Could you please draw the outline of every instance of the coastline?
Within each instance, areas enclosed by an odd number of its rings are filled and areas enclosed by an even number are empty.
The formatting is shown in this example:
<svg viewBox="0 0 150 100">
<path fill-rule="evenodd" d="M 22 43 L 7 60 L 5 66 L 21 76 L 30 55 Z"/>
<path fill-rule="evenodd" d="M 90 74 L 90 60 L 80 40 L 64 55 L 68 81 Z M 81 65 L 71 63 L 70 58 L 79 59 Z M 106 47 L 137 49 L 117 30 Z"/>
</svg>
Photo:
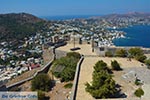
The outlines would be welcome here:
<svg viewBox="0 0 150 100">
<path fill-rule="evenodd" d="M 150 48 L 150 43 L 147 41 L 149 40 L 148 37 L 150 37 L 150 25 L 135 25 L 131 26 L 123 28 L 117 29 L 123 31 L 126 33 L 124 38 L 118 38 L 113 40 L 113 44 L 116 46 L 133 46 L 137 47 Z"/>
</svg>

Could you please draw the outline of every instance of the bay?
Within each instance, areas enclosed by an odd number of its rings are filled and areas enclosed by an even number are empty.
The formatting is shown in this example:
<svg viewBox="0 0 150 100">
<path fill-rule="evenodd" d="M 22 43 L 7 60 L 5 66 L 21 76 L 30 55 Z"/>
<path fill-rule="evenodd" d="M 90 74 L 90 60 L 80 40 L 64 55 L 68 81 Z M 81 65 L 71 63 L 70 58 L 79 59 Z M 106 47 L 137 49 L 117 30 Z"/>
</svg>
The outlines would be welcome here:
<svg viewBox="0 0 150 100">
<path fill-rule="evenodd" d="M 117 29 L 125 32 L 128 34 L 125 34 L 125 37 L 127 38 L 122 38 L 113 40 L 114 45 L 119 46 L 138 46 L 143 47 L 150 48 L 150 25 L 135 25 L 135 26 L 119 29 Z"/>
</svg>

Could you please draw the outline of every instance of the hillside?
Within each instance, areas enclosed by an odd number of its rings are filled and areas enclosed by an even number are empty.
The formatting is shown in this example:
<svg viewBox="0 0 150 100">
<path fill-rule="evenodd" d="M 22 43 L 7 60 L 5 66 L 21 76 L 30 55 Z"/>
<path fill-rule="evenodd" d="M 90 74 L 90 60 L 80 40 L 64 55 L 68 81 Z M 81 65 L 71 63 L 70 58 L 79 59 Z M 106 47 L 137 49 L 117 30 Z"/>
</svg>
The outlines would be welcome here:
<svg viewBox="0 0 150 100">
<path fill-rule="evenodd" d="M 33 34 L 35 34 L 35 32 L 36 32 L 43 26 L 44 22 L 45 21 L 41 19 L 34 16 L 30 14 L 25 13 L 21 13 L 15 14 L 16 13 L 12 13 L 8 14 L 0 14 L 0 40 L 8 40 L 17 39 L 21 39 L 27 36 L 29 36 Z"/>
<path fill-rule="evenodd" d="M 90 17 L 93 19 L 97 19 L 101 18 L 108 19 L 112 19 L 125 18 L 143 18 L 150 19 L 150 13 L 146 13 L 134 12 L 129 12 L 131 13 L 121 14 L 112 14 L 100 16 L 94 17 Z"/>
</svg>

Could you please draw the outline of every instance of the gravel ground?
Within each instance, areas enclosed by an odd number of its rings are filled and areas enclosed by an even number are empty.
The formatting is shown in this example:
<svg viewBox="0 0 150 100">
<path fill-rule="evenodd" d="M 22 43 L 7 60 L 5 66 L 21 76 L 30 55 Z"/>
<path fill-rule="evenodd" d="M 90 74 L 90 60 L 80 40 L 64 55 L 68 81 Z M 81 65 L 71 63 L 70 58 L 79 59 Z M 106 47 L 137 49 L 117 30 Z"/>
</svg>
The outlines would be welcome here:
<svg viewBox="0 0 150 100">
<path fill-rule="evenodd" d="M 144 91 L 144 96 L 142 96 L 142 100 L 150 100 L 150 91 L 149 93 L 150 89 L 150 84 L 144 84 L 142 87 L 142 88 Z"/>
<path fill-rule="evenodd" d="M 57 83 L 53 89 L 52 88 L 52 92 L 51 90 L 47 95 L 50 96 L 50 100 L 69 100 L 71 93 L 71 88 L 69 89 L 65 89 L 64 86 L 66 83 Z"/>
<path fill-rule="evenodd" d="M 149 93 L 150 89 L 150 70 L 145 67 L 135 67 L 133 68 L 129 68 L 124 70 L 126 75 L 128 75 L 126 80 L 130 80 L 133 81 L 133 76 L 135 79 L 135 75 L 136 73 L 136 77 L 142 81 L 143 81 L 144 85 L 143 83 L 142 88 L 144 91 L 144 96 L 141 96 L 143 97 L 139 100 L 150 100 L 150 91 Z"/>
<path fill-rule="evenodd" d="M 125 69 L 125 73 L 132 73 L 136 74 L 137 78 L 144 82 L 146 84 L 150 84 L 150 70 L 145 67 L 133 67 L 135 68 L 131 68 Z"/>
</svg>

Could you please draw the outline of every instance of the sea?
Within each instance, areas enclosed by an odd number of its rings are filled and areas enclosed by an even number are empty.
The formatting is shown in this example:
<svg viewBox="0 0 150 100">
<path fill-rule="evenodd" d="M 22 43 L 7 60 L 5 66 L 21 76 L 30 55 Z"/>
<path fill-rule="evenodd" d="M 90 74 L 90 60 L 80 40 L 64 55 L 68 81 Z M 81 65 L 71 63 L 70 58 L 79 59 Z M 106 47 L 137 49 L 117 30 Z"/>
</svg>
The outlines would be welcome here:
<svg viewBox="0 0 150 100">
<path fill-rule="evenodd" d="M 126 33 L 125 36 L 127 38 L 121 38 L 113 40 L 114 45 L 119 46 L 134 46 L 141 47 L 150 48 L 150 25 L 133 25 L 135 26 L 131 26 L 124 28 L 117 29 L 117 30 L 124 31 Z M 89 18 L 95 16 L 103 16 L 101 15 L 80 15 L 76 16 L 72 15 L 74 16 L 53 16 L 41 17 L 48 20 L 67 20 L 79 18 Z"/>
<path fill-rule="evenodd" d="M 66 15 L 62 16 L 63 15 L 59 16 L 41 16 L 39 17 L 47 20 L 69 20 L 74 19 L 85 18 L 83 19 L 87 18 L 85 19 L 97 16 L 103 16 L 101 15 Z"/>
<path fill-rule="evenodd" d="M 125 37 L 126 38 L 121 38 L 113 40 L 114 45 L 119 46 L 134 46 L 141 47 L 150 48 L 150 25 L 134 25 L 136 26 L 132 26 L 125 28 L 117 29 L 125 32 L 126 32 Z"/>
</svg>

